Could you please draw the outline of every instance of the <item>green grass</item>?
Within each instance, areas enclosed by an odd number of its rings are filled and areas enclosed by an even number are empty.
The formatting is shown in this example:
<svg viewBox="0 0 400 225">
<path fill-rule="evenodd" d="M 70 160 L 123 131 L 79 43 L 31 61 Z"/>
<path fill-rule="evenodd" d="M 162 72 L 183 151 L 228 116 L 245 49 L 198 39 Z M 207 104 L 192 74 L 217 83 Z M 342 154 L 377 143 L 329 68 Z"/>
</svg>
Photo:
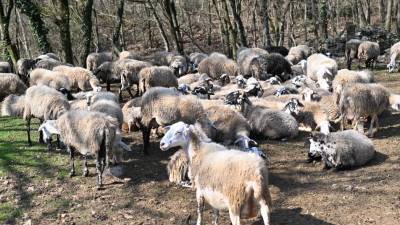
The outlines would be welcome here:
<svg viewBox="0 0 400 225">
<path fill-rule="evenodd" d="M 68 158 L 61 152 L 48 152 L 46 146 L 38 144 L 38 121 L 34 119 L 31 129 L 31 138 L 33 142 L 33 146 L 29 147 L 27 141 L 27 136 L 25 128 L 25 122 L 20 119 L 5 117 L 0 117 L 0 177 L 7 177 L 12 179 L 15 183 L 13 186 L 0 188 L 0 194 L 6 195 L 10 199 L 20 199 L 17 204 L 4 203 L 0 203 L 0 224 L 6 220 L 20 216 L 25 212 L 29 212 L 33 206 L 32 201 L 35 197 L 35 193 L 31 193 L 27 191 L 29 186 L 41 183 L 45 179 L 56 179 L 63 180 L 68 174 Z M 58 207 L 62 208 L 66 207 L 63 200 Z"/>
</svg>

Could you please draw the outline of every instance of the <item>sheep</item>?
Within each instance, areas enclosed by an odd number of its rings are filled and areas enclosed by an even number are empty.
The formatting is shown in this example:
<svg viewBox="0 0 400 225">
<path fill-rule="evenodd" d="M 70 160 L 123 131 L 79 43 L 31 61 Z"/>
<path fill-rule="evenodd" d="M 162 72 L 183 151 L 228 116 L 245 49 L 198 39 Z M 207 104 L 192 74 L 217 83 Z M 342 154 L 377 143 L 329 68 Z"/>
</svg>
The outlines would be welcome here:
<svg viewBox="0 0 400 225">
<path fill-rule="evenodd" d="M 307 71 L 307 60 L 303 60 L 305 59 L 301 60 L 298 64 L 294 65 L 291 66 L 293 76 L 305 75 Z"/>
<path fill-rule="evenodd" d="M 24 103 L 23 118 L 26 122 L 27 132 L 29 145 L 31 146 L 32 144 L 30 136 L 30 126 L 31 118 L 37 118 L 43 121 L 49 120 L 56 119 L 69 110 L 70 106 L 66 98 L 61 93 L 54 89 L 44 85 L 36 85 L 38 86 L 33 86 L 27 89 L 24 99 Z M 40 143 L 44 139 L 40 138 Z"/>
<path fill-rule="evenodd" d="M 251 129 L 253 133 L 267 137 L 271 139 L 278 139 L 293 138 L 298 135 L 298 123 L 294 117 L 282 111 L 274 110 L 269 109 L 265 107 L 257 105 L 253 105 L 248 98 L 247 94 L 242 91 L 236 91 L 226 96 L 225 103 L 238 106 L 241 113 L 248 121 L 250 125 Z"/>
<path fill-rule="evenodd" d="M 12 71 L 10 64 L 7 62 L 0 62 L 0 73 L 11 73 Z"/>
<path fill-rule="evenodd" d="M 149 88 L 154 87 L 160 86 L 163 87 L 173 87 L 177 88 L 178 86 L 178 82 L 176 77 L 171 69 L 165 66 L 154 66 L 150 67 L 147 67 L 141 70 L 139 74 L 139 94 L 141 95 L 146 92 Z"/>
<path fill-rule="evenodd" d="M 94 72 L 99 66 L 105 62 L 111 62 L 112 60 L 112 53 L 110 52 L 101 52 L 99 53 L 91 53 L 87 56 L 86 63 L 86 68 L 91 71 Z"/>
<path fill-rule="evenodd" d="M 254 76 L 255 77 L 260 80 L 265 80 L 271 77 L 276 75 L 277 76 L 283 81 L 289 80 L 292 73 L 292 72 L 290 63 L 281 55 L 277 53 L 270 53 L 272 54 L 265 55 L 261 55 L 252 59 L 250 63 L 253 72 L 252 72 Z"/>
<path fill-rule="evenodd" d="M 227 58 L 225 55 L 218 53 L 212 53 L 212 54 L 207 57 L 207 58 L 200 62 L 198 70 L 199 73 L 205 73 L 213 79 L 219 79 L 221 75 L 226 74 L 230 76 L 236 77 L 237 76 L 239 72 L 239 68 L 236 62 Z"/>
<path fill-rule="evenodd" d="M 300 124 L 307 128 L 311 128 L 312 131 L 318 130 L 319 128 L 322 133 L 327 134 L 330 132 L 330 121 L 327 112 L 322 104 L 314 102 L 303 102 L 303 108 L 302 106 L 299 113 L 295 111 L 291 113 L 296 119 Z"/>
<path fill-rule="evenodd" d="M 347 69 L 350 70 L 351 68 L 352 60 L 358 58 L 358 53 L 359 45 L 361 44 L 361 40 L 355 39 L 350 39 L 350 40 L 346 42 L 345 51 L 345 56 L 347 65 Z"/>
<path fill-rule="evenodd" d="M 98 101 L 102 100 L 106 100 L 113 101 L 118 104 L 119 102 L 118 98 L 114 93 L 110 92 L 88 92 L 82 97 L 85 98 L 86 98 L 88 106 L 89 105 L 91 105 Z"/>
<path fill-rule="evenodd" d="M 120 128 L 121 128 L 123 121 L 123 115 L 122 110 L 119 105 L 119 104 L 111 100 L 101 99 L 100 99 L 91 104 L 90 103 L 89 109 L 90 107 L 90 111 L 95 111 L 103 113 L 112 117 L 116 119 Z"/>
<path fill-rule="evenodd" d="M 307 59 L 311 54 L 311 49 L 306 45 L 299 45 L 291 48 L 290 49 L 287 56 L 286 57 L 289 62 L 291 62 L 292 65 L 294 65 L 298 63 L 302 60 Z"/>
<path fill-rule="evenodd" d="M 178 77 L 185 75 L 188 71 L 189 67 L 188 66 L 187 59 L 183 56 L 178 55 L 176 56 L 172 57 L 171 61 L 169 65 L 171 69 L 173 69 L 175 75 Z"/>
<path fill-rule="evenodd" d="M 188 85 L 193 83 L 199 80 L 201 75 L 198 73 L 195 73 L 191 74 L 187 74 L 178 78 L 178 82 L 179 86 L 181 84 L 188 84 Z"/>
<path fill-rule="evenodd" d="M 390 107 L 395 110 L 400 111 L 400 95 L 393 94 L 386 88 L 380 84 L 372 84 L 357 83 L 345 87 L 340 97 L 339 103 L 340 117 L 337 121 L 342 121 L 341 126 L 342 130 L 344 127 L 344 122 L 347 118 L 353 120 L 354 129 L 358 128 L 359 123 L 361 122 L 361 118 L 366 118 L 371 117 L 370 127 L 368 132 L 368 136 L 372 137 L 375 132 L 373 128 L 375 123 L 376 130 L 380 129 L 379 128 L 378 115 Z"/>
<path fill-rule="evenodd" d="M 126 61 L 126 65 L 124 70 L 122 71 L 121 76 L 121 87 L 119 91 L 119 98 L 122 102 L 122 92 L 123 90 L 127 90 L 127 91 L 131 97 L 132 98 L 134 98 L 133 94 L 131 93 L 130 89 L 135 83 L 137 86 L 136 91 L 137 89 L 137 96 L 139 93 L 139 72 L 144 68 L 153 66 L 150 63 L 136 60 L 128 60 L 130 61 Z"/>
<path fill-rule="evenodd" d="M 53 59 L 59 61 L 60 61 L 59 55 L 58 57 L 55 53 L 48 53 L 41 55 L 35 58 L 40 60 Z"/>
<path fill-rule="evenodd" d="M 255 71 L 253 71 L 253 66 L 251 63 L 253 59 L 258 57 L 261 55 L 268 55 L 268 51 L 258 48 L 244 48 L 239 51 L 237 58 L 237 63 L 240 69 L 240 72 L 242 76 L 247 77 L 253 76 Z"/>
<path fill-rule="evenodd" d="M 128 132 L 134 131 L 138 131 L 139 130 L 139 126 L 136 121 L 140 121 L 141 117 L 141 97 L 138 97 L 126 102 L 122 108 L 123 117 L 124 123 L 126 123 L 128 127 Z"/>
<path fill-rule="evenodd" d="M 390 49 L 390 61 L 387 67 L 389 71 L 389 73 L 393 72 L 397 67 L 396 64 L 396 60 L 399 55 L 400 51 L 400 42 L 396 42 Z"/>
<path fill-rule="evenodd" d="M 371 72 L 366 70 L 364 71 L 353 71 L 346 69 L 341 69 L 343 70 L 339 70 L 332 83 L 333 91 L 335 93 L 340 95 L 342 90 L 345 85 L 350 85 L 354 83 L 370 83 L 374 82 L 374 76 Z"/>
<path fill-rule="evenodd" d="M 55 71 L 60 72 L 65 75 L 67 76 L 70 81 L 71 87 L 71 89 L 77 89 L 77 91 L 87 91 L 91 88 L 94 91 L 100 91 L 101 89 L 100 83 L 98 79 L 94 76 L 92 72 L 86 69 L 80 67 L 58 66 L 53 69 L 53 71 Z"/>
<path fill-rule="evenodd" d="M 102 113 L 80 110 L 70 111 L 61 116 L 56 120 L 48 120 L 39 127 L 39 131 L 43 132 L 47 142 L 51 142 L 51 134 L 59 134 L 69 150 L 71 162 L 71 166 L 70 177 L 75 176 L 74 156 L 76 150 L 84 156 L 84 164 L 83 175 L 86 177 L 89 173 L 87 166 L 87 155 L 94 155 L 96 158 L 97 180 L 97 187 L 102 188 L 102 175 L 104 170 L 108 165 L 109 160 L 113 159 L 117 163 L 121 161 L 119 149 L 121 148 L 125 150 L 130 151 L 129 147 L 121 141 L 121 136 L 117 126 L 115 119 Z"/>
<path fill-rule="evenodd" d="M 204 60 L 204 59 L 208 57 L 208 55 L 203 53 L 194 52 L 189 55 L 190 68 L 192 72 L 197 72 L 200 62 Z"/>
<path fill-rule="evenodd" d="M 190 161 L 190 177 L 196 190 L 196 197 L 198 205 L 198 213 L 197 224 L 202 224 L 202 213 L 205 201 L 213 207 L 214 217 L 214 224 L 218 224 L 218 220 L 219 210 L 229 209 L 230 217 L 233 225 L 240 225 L 240 219 L 252 218 L 257 216 L 256 209 L 258 204 L 265 224 L 269 224 L 269 212 L 271 205 L 271 198 L 268 186 L 268 169 L 264 160 L 260 157 L 254 154 L 236 150 L 231 150 L 221 145 L 211 142 L 198 125 L 188 125 L 183 122 L 179 122 L 172 125 L 160 142 L 160 146 L 161 150 L 165 151 L 174 147 L 182 147 Z M 228 177 L 234 177 L 234 179 L 225 179 Z"/>
<path fill-rule="evenodd" d="M 30 84 L 31 86 L 38 85 L 45 85 L 60 91 L 63 89 L 66 90 L 66 95 L 67 93 L 68 100 L 72 100 L 73 98 L 70 92 L 71 88 L 71 84 L 69 78 L 61 72 L 48 70 L 47 69 L 35 68 L 30 74 Z"/>
<path fill-rule="evenodd" d="M 151 88 L 142 96 L 141 109 L 142 118 L 138 122 L 143 136 L 144 154 L 148 154 L 150 132 L 153 127 L 170 125 L 178 121 L 183 121 L 190 124 L 194 124 L 196 120 L 200 122 L 210 138 L 215 138 L 215 129 L 211 124 L 210 120 L 206 116 L 205 111 L 199 101 L 195 97 L 179 95 L 177 91 L 173 89 L 162 87 L 154 87 L 156 88 Z"/>
<path fill-rule="evenodd" d="M 169 179 L 170 182 L 173 183 L 185 185 L 191 182 L 189 177 L 190 163 L 186 153 L 182 150 L 179 150 L 173 154 L 170 158 L 170 160 L 167 165 L 167 171 Z"/>
<path fill-rule="evenodd" d="M 20 78 L 25 82 L 23 83 L 28 83 L 29 79 L 29 74 L 31 70 L 35 68 L 35 64 L 40 60 L 36 60 L 27 58 L 22 58 L 17 61 L 17 73 Z"/>
<path fill-rule="evenodd" d="M 283 46 L 269 46 L 271 47 L 266 47 L 268 48 L 264 49 L 270 53 L 278 53 L 282 55 L 283 56 L 287 56 L 289 54 L 289 50 L 285 47 Z"/>
<path fill-rule="evenodd" d="M 329 90 L 331 87 L 331 83 L 334 78 L 336 75 L 338 70 L 338 66 L 336 61 L 322 54 L 317 53 L 312 55 L 307 58 L 307 76 L 313 80 L 316 81 L 320 88 L 324 89 L 325 90 Z"/>
<path fill-rule="evenodd" d="M 54 67 L 62 65 L 71 66 L 71 65 L 64 63 L 60 61 L 56 60 L 52 58 L 47 58 L 49 59 L 42 59 L 36 62 L 35 67 L 36 68 L 40 68 L 50 70 L 52 70 Z"/>
<path fill-rule="evenodd" d="M 377 61 L 377 59 L 380 54 L 380 47 L 378 43 L 374 42 L 367 41 L 363 41 L 359 46 L 358 51 L 358 55 L 359 63 L 361 59 L 365 59 L 366 68 L 374 68 Z"/>
<path fill-rule="evenodd" d="M 177 56 L 179 54 L 177 52 L 159 51 L 154 53 L 150 56 L 151 61 L 154 61 L 154 64 L 160 66 L 170 66 L 171 62 L 173 61 L 173 57 Z"/>
<path fill-rule="evenodd" d="M 25 96 L 20 96 L 12 94 L 8 96 L 2 101 L 1 108 L 1 115 L 3 116 L 18 117 L 22 118 L 23 115 L 25 102 L 24 103 Z"/>
<path fill-rule="evenodd" d="M 76 100 L 69 101 L 70 106 L 70 110 L 88 110 L 89 108 L 89 106 L 86 99 L 74 99 Z"/>
<path fill-rule="evenodd" d="M 356 131 L 351 130 L 329 133 L 328 135 L 320 133 L 316 133 L 309 139 L 311 144 L 308 155 L 310 162 L 317 158 L 322 157 L 322 160 L 326 169 L 335 168 L 339 170 L 344 169 L 349 169 L 361 166 L 370 161 L 375 156 L 375 148 L 373 143 L 370 139 Z"/>
<path fill-rule="evenodd" d="M 10 73 L 0 73 L 0 101 L 1 101 L 7 96 L 11 94 L 16 94 L 20 95 L 24 94 L 27 88 L 26 86 L 16 74 Z"/>
<path fill-rule="evenodd" d="M 137 53 L 133 51 L 122 51 L 121 53 L 120 51 L 119 58 L 120 59 L 128 59 L 141 60 L 142 57 Z"/>
</svg>

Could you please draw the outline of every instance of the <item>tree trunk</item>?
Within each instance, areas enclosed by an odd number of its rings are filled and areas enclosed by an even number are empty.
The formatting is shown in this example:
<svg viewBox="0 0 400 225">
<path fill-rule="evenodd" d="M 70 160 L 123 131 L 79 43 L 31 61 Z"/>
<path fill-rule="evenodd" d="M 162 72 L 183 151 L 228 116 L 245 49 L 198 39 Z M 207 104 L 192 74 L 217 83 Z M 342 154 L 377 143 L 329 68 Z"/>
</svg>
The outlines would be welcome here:
<svg viewBox="0 0 400 225">
<path fill-rule="evenodd" d="M 95 26 L 95 41 L 96 39 L 95 46 L 95 52 L 98 53 L 101 48 L 100 44 L 99 29 L 97 15 L 97 13 L 94 7 L 93 10 Z"/>
<path fill-rule="evenodd" d="M 240 40 L 240 45 L 243 47 L 248 47 L 246 38 L 245 29 L 242 20 L 239 14 L 241 12 L 237 11 L 237 4 L 242 4 L 240 3 L 236 3 L 236 0 L 229 0 L 232 11 L 233 16 L 238 29 Z M 238 7 L 239 9 L 241 8 L 239 7 Z"/>
<path fill-rule="evenodd" d="M 308 21 L 307 23 L 308 19 L 307 14 L 307 1 L 305 1 L 304 4 L 304 17 L 303 21 L 304 33 L 304 38 L 306 43 L 308 40 L 308 32 L 307 27 L 308 23 L 307 25 Z"/>
<path fill-rule="evenodd" d="M 379 7 L 378 5 L 379 11 L 380 21 L 382 28 L 385 24 L 385 0 L 379 0 Z"/>
<path fill-rule="evenodd" d="M 391 31 L 392 13 L 393 0 L 388 0 L 387 9 L 386 18 L 385 29 L 390 32 Z"/>
<path fill-rule="evenodd" d="M 112 47 L 113 57 L 117 58 L 117 57 L 121 51 L 120 38 L 120 32 L 123 21 L 123 17 L 124 7 L 125 0 L 119 0 L 118 3 L 116 13 L 116 19 L 113 32 L 112 39 Z"/>
<path fill-rule="evenodd" d="M 69 12 L 69 4 L 68 0 L 58 0 L 59 7 L 59 11 L 57 14 L 55 18 L 55 22 L 56 24 L 59 28 L 61 43 L 63 50 L 65 58 L 65 61 L 68 63 L 73 64 L 73 58 L 72 47 L 70 31 L 69 20 L 70 15 Z"/>
<path fill-rule="evenodd" d="M 7 4 L 9 6 L 8 7 L 4 13 L 5 6 L 1 1 L 0 4 L 0 28 L 2 35 L 2 40 L 4 43 L 6 50 L 7 50 L 7 54 L 11 60 L 13 65 L 14 71 L 16 71 L 16 66 L 17 61 L 19 58 L 18 52 L 16 46 L 12 43 L 9 31 L 9 27 L 12 11 L 14 7 L 14 3 L 13 0 L 8 0 Z"/>
<path fill-rule="evenodd" d="M 164 0 L 164 9 L 166 12 L 167 17 L 170 27 L 170 32 L 172 36 L 176 46 L 176 50 L 181 54 L 183 55 L 184 54 L 183 47 L 182 39 L 179 26 L 177 19 L 177 14 L 174 0 Z"/>
<path fill-rule="evenodd" d="M 212 0 L 213 5 L 216 11 L 218 18 L 220 22 L 219 24 L 221 36 L 221 41 L 224 48 L 224 53 L 229 56 L 232 56 L 232 52 L 230 46 L 229 34 L 227 30 L 228 29 L 221 15 L 218 4 L 217 5 L 216 0 Z"/>
<path fill-rule="evenodd" d="M 48 31 L 43 20 L 41 16 L 39 7 L 33 2 L 30 0 L 15 0 L 16 5 L 21 11 L 24 14 L 29 18 L 30 24 L 31 29 L 34 37 L 35 38 L 42 53 L 46 53 L 51 52 L 51 47 L 48 41 L 47 36 Z"/>
<path fill-rule="evenodd" d="M 319 17 L 321 24 L 320 28 L 321 30 L 321 35 L 324 40 L 328 39 L 328 13 L 327 4 L 327 0 L 320 0 L 319 9 Z"/>
<path fill-rule="evenodd" d="M 236 30 L 234 25 L 231 23 L 230 18 L 228 6 L 227 1 L 223 0 L 222 3 L 223 9 L 225 13 L 225 22 L 227 25 L 229 29 L 229 34 L 230 44 L 232 52 L 232 58 L 236 59 L 237 53 L 237 30 Z"/>
<path fill-rule="evenodd" d="M 396 19 L 396 31 L 399 35 L 400 31 L 400 0 L 397 0 L 397 4 Z"/>
<path fill-rule="evenodd" d="M 90 53 L 92 40 L 92 16 L 93 4 L 93 0 L 87 0 L 84 2 L 83 19 L 81 28 L 83 35 L 83 52 L 81 56 L 81 64 L 85 69 L 86 67 L 86 59 L 89 53 Z"/>
<path fill-rule="evenodd" d="M 171 47 L 170 46 L 170 42 L 169 44 L 168 38 L 162 24 L 161 20 L 158 15 L 156 11 L 156 10 L 151 2 L 152 1 L 148 1 L 148 4 L 152 12 L 153 16 L 156 21 L 157 25 L 163 40 L 164 44 L 165 51 L 170 51 Z"/>
<path fill-rule="evenodd" d="M 269 9 L 268 4 L 268 0 L 260 0 L 262 21 L 263 25 L 263 47 L 266 48 L 271 47 L 271 39 L 269 26 L 269 22 L 268 9 Z"/>
<path fill-rule="evenodd" d="M 26 54 L 27 57 L 30 58 L 32 57 L 30 49 L 28 45 L 28 42 L 26 37 L 26 33 L 25 26 L 18 10 L 16 10 L 16 12 L 18 19 L 18 23 L 21 28 L 22 36 L 22 41 Z"/>
<path fill-rule="evenodd" d="M 315 16 L 312 16 L 313 20 L 314 28 L 315 42 L 318 43 L 319 43 L 319 31 L 318 33 L 319 28 L 319 24 L 317 18 L 318 17 L 314 15 L 318 15 L 318 10 L 316 4 L 316 0 L 311 0 L 311 6 L 312 14 Z"/>
<path fill-rule="evenodd" d="M 211 1 L 208 1 L 208 24 L 209 22 L 208 27 L 207 40 L 207 44 L 209 47 L 212 43 L 212 22 L 211 5 Z"/>
</svg>

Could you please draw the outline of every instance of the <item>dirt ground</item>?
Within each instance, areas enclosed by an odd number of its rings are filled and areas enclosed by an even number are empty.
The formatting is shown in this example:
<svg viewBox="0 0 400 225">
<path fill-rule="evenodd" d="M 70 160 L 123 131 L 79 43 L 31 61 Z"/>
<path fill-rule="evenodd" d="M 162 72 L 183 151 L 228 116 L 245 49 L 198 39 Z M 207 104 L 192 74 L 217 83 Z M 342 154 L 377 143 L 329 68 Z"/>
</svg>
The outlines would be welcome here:
<svg viewBox="0 0 400 225">
<path fill-rule="evenodd" d="M 68 178 L 69 163 L 66 152 L 56 152 L 48 153 L 42 145 L 27 149 L 25 143 L 15 144 L 15 151 L 33 151 L 33 157 L 37 157 L 36 163 L 23 163 L 14 166 L 12 157 L 8 167 L 0 167 L 5 170 L 0 178 L 0 202 L 18 210 L 9 210 L 15 215 L 10 218 L 3 217 L 6 224 L 113 224 L 158 225 L 195 224 L 196 216 L 195 191 L 169 183 L 167 179 L 166 166 L 169 157 L 174 152 L 161 152 L 158 147 L 159 140 L 152 138 L 151 156 L 145 156 L 141 153 L 142 145 L 141 133 L 125 134 L 125 139 L 135 151 L 129 156 L 130 161 L 124 164 L 124 176 L 130 180 L 122 180 L 107 176 L 105 180 L 105 188 L 99 191 L 95 189 L 96 179 L 93 159 L 90 164 L 90 177 L 80 177 L 82 161 L 77 160 L 77 177 Z M 294 140 L 283 142 L 279 141 L 259 140 L 271 159 L 270 168 L 270 188 L 273 198 L 273 208 L 271 214 L 271 224 L 316 225 L 328 225 L 332 224 L 351 225 L 377 224 L 386 225 L 400 225 L 400 113 L 386 112 L 380 118 L 381 129 L 373 140 L 376 146 L 377 152 L 375 159 L 362 168 L 346 171 L 324 171 L 320 163 L 305 164 L 307 152 L 305 141 L 309 134 L 303 133 Z M 382 70 L 377 71 L 377 80 L 395 92 L 400 94 L 400 73 L 389 74 Z M 230 224 L 228 215 L 225 211 L 221 216 L 220 224 L 226 225 Z M 243 221 L 243 224 L 260 225 L 264 223 L 259 219 Z M 205 215 L 205 224 L 211 224 L 211 211 L 208 206 Z M 23 123 L 19 121 L 18 127 L 24 136 Z"/>
</svg>

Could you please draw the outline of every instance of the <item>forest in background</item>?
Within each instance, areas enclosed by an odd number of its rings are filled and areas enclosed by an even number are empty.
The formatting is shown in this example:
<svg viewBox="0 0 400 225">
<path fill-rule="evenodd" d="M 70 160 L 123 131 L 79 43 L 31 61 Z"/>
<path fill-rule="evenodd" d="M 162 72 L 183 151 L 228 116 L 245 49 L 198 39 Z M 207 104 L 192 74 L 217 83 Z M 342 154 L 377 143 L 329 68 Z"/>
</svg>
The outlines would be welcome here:
<svg viewBox="0 0 400 225">
<path fill-rule="evenodd" d="M 91 52 L 112 51 L 117 55 L 121 50 L 133 50 L 144 54 L 157 50 L 176 51 L 182 54 L 198 51 L 207 53 L 218 51 L 234 58 L 239 47 L 254 47 L 283 46 L 289 47 L 300 44 L 306 44 L 318 49 L 342 37 L 346 31 L 375 27 L 390 33 L 400 33 L 400 0 L 351 0 L 347 1 L 331 0 L 1 0 L 0 5 L 1 38 L 0 49 L 1 58 L 15 64 L 19 58 L 30 58 L 50 51 L 62 56 L 63 61 L 85 67 L 86 56 Z"/>
</svg>

